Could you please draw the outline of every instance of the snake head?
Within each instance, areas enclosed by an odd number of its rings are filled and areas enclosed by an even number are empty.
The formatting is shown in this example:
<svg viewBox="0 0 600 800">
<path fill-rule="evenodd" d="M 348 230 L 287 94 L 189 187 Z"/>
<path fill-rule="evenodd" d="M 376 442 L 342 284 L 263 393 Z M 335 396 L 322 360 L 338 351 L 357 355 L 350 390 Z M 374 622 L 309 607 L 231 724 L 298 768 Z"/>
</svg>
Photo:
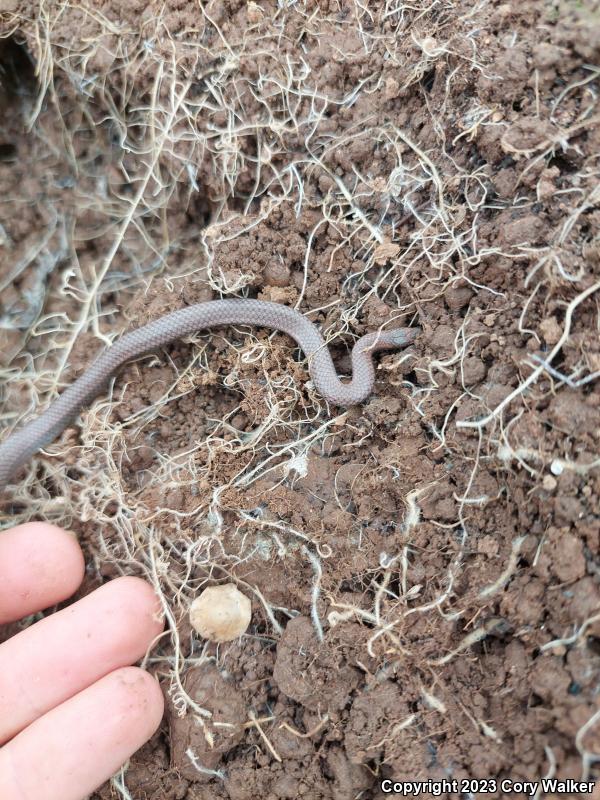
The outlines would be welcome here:
<svg viewBox="0 0 600 800">
<path fill-rule="evenodd" d="M 406 346 L 414 341 L 422 331 L 421 328 L 401 328 L 389 331 L 390 335 L 391 341 L 395 346 L 400 347 Z"/>
</svg>

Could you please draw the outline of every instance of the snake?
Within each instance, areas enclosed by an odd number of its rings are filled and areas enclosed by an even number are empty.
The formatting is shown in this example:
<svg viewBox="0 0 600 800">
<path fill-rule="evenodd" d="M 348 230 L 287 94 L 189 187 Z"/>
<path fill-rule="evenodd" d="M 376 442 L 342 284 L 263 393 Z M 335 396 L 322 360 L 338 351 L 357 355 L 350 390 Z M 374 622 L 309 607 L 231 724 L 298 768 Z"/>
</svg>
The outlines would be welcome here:
<svg viewBox="0 0 600 800">
<path fill-rule="evenodd" d="M 340 380 L 324 338 L 314 324 L 298 311 L 282 304 L 254 299 L 220 299 L 193 304 L 171 312 L 126 333 L 102 351 L 85 371 L 54 400 L 41 414 L 7 437 L 0 445 L 0 491 L 4 490 L 20 467 L 46 445 L 56 439 L 89 403 L 100 394 L 110 379 L 124 364 L 153 350 L 201 330 L 240 324 L 267 328 L 284 332 L 293 338 L 307 357 L 309 375 L 320 394 L 333 405 L 346 407 L 361 403 L 372 391 L 375 378 L 375 369 L 372 356 L 377 351 L 402 348 L 413 342 L 420 328 L 399 328 L 381 329 L 364 335 L 355 342 L 351 353 L 352 377 L 347 384 Z"/>
</svg>

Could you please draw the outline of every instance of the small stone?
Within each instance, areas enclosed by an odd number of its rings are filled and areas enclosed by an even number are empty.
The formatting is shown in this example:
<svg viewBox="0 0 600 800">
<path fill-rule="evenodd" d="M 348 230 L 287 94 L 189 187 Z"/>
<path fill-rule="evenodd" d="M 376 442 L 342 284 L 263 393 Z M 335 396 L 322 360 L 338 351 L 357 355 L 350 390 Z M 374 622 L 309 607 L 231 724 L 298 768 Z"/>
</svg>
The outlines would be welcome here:
<svg viewBox="0 0 600 800">
<path fill-rule="evenodd" d="M 439 53 L 437 42 L 434 37 L 426 37 L 420 42 L 420 46 L 425 55 L 429 57 L 433 57 Z"/>
<path fill-rule="evenodd" d="M 234 640 L 246 631 L 251 621 L 251 601 L 239 591 L 233 583 L 206 588 L 192 603 L 190 609 L 190 622 L 194 629 L 204 638 L 214 642 L 225 642 Z"/>
</svg>

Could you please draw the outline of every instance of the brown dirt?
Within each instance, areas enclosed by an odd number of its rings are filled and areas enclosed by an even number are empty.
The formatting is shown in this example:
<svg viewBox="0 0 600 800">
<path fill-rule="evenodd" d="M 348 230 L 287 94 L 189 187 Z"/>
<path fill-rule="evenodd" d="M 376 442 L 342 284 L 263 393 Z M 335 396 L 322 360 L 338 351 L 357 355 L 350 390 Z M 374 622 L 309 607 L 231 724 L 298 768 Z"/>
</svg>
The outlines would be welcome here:
<svg viewBox="0 0 600 800">
<path fill-rule="evenodd" d="M 150 578 L 170 610 L 170 637 L 148 662 L 164 686 L 168 709 L 162 729 L 133 759 L 123 779 L 134 800 L 382 798 L 381 779 L 596 777 L 600 753 L 600 460 L 600 237 L 599 2 L 385 4 L 210 2 L 201 7 L 174 0 L 155 6 L 137 2 L 57 7 L 7 0 L 0 7 L 3 123 L 0 134 L 0 349 L 5 386 L 5 421 L 9 426 L 78 374 L 102 342 L 163 312 L 225 292 L 296 304 L 326 331 L 341 370 L 348 370 L 348 334 L 359 335 L 395 317 L 424 331 L 410 351 L 381 357 L 376 390 L 367 404 L 345 411 L 328 408 L 307 382 L 306 368 L 285 336 L 243 329 L 195 337 L 126 368 L 105 397 L 26 471 L 3 513 L 3 526 L 42 517 L 77 530 L 91 565 L 84 592 L 124 571 Z M 248 634 L 230 645 L 210 646 L 193 637 L 186 615 L 191 600 L 204 584 L 232 580 L 253 600 L 253 622 Z M 93 800 L 126 796 L 113 782 L 100 789 Z"/>
</svg>

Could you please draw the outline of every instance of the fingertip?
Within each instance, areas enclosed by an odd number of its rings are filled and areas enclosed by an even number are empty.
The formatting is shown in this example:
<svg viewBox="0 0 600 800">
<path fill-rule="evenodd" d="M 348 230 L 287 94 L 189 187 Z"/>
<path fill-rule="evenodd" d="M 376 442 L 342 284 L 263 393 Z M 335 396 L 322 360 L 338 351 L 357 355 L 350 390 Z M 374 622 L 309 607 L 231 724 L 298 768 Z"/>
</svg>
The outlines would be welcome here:
<svg viewBox="0 0 600 800">
<path fill-rule="evenodd" d="M 116 601 L 120 606 L 126 621 L 130 621 L 132 626 L 144 625 L 146 634 L 150 640 L 164 631 L 165 619 L 159 599 L 152 585 L 144 579 L 132 576 L 124 576 L 115 579 L 105 586 L 110 586 Z"/>
<path fill-rule="evenodd" d="M 72 594 L 76 591 L 83 579 L 85 571 L 85 563 L 84 556 L 75 533 L 47 522 L 32 522 L 22 526 L 27 528 L 27 534 L 31 537 L 33 542 L 38 546 L 42 543 L 46 551 L 52 551 L 59 554 L 64 573 L 68 575 L 72 583 Z"/>
<path fill-rule="evenodd" d="M 0 797 L 7 798 L 58 800 L 78 800 L 88 795 L 118 770 L 120 766 L 154 734 L 160 725 L 164 708 L 164 701 L 158 682 L 144 670 L 136 667 L 124 667 L 115 670 L 36 720 L 0 750 Z"/>
<path fill-rule="evenodd" d="M 129 724 L 135 730 L 139 746 L 151 738 L 158 728 L 164 713 L 164 697 L 158 681 L 144 669 L 134 666 L 120 668 L 113 672 L 110 677 L 115 685 L 115 704 L 119 705 Z"/>
<path fill-rule="evenodd" d="M 0 584 L 0 623 L 8 622 L 49 607 L 65 600 L 75 592 L 83 579 L 85 567 L 83 555 L 75 535 L 47 522 L 29 522 L 0 533 L 0 573 L 2 577 Z"/>
<path fill-rule="evenodd" d="M 163 629 L 164 621 L 159 615 L 160 605 L 152 586 L 141 578 L 121 577 L 107 583 L 73 604 L 31 626 L 0 645 L 0 742 L 10 738 L 42 714 L 74 693 L 83 689 L 103 676 L 127 666 L 144 657 Z M 41 657 L 31 658 L 32 653 L 43 653 Z"/>
</svg>

